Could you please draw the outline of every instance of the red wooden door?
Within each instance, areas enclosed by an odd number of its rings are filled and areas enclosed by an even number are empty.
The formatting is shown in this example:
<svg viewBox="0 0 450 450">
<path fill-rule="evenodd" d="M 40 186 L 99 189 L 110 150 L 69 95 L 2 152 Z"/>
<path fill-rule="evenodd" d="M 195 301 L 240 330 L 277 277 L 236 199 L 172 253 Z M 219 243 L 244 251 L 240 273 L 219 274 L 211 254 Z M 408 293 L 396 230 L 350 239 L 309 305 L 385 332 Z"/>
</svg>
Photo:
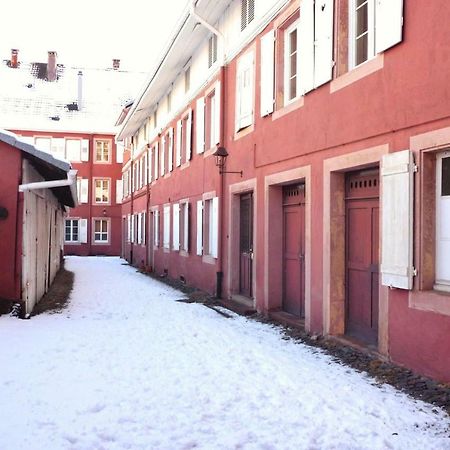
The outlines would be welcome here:
<svg viewBox="0 0 450 450">
<path fill-rule="evenodd" d="M 372 170 L 349 174 L 346 181 L 346 334 L 353 336 L 368 344 L 376 344 L 378 335 L 378 297 L 379 275 L 379 170 Z"/>
<path fill-rule="evenodd" d="M 283 187 L 283 301 L 282 305 L 284 311 L 299 317 L 304 317 L 305 313 L 305 203 L 305 185 L 295 185 Z"/>
<path fill-rule="evenodd" d="M 252 289 L 253 245 L 253 196 L 252 192 L 247 194 L 241 195 L 240 200 L 240 294 L 250 298 L 252 297 Z"/>
</svg>

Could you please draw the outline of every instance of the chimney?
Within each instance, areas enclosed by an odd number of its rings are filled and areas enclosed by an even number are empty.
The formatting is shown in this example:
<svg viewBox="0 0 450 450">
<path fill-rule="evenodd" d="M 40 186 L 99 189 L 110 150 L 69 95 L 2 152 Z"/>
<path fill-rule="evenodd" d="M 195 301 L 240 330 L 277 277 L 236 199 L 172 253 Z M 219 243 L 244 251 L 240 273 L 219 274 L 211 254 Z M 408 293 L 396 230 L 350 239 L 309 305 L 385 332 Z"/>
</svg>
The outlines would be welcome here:
<svg viewBox="0 0 450 450">
<path fill-rule="evenodd" d="M 113 59 L 113 70 L 118 70 L 120 67 L 120 59 Z"/>
<path fill-rule="evenodd" d="M 56 60 L 57 52 L 55 51 L 48 51 L 47 75 L 47 81 L 52 82 L 56 81 L 57 77 L 57 73 Z"/>
<path fill-rule="evenodd" d="M 78 111 L 81 111 L 82 109 L 82 105 L 83 97 L 82 93 L 83 83 L 83 75 L 82 71 L 79 71 L 78 74 L 78 97 L 77 101 Z"/>
<path fill-rule="evenodd" d="M 18 49 L 11 49 L 11 58 L 10 67 L 13 68 L 18 68 Z"/>
</svg>

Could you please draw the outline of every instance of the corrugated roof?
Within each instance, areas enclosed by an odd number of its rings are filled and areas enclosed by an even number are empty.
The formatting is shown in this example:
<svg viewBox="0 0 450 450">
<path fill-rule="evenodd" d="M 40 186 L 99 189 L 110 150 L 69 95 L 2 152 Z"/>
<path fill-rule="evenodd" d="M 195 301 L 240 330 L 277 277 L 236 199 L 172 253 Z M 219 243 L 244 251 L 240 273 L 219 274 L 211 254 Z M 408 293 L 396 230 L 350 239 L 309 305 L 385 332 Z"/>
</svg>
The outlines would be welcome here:
<svg viewBox="0 0 450 450">
<path fill-rule="evenodd" d="M 40 76 L 36 68 L 47 63 L 29 63 L 21 62 L 19 68 L 12 68 L 4 60 L 0 65 L 0 127 L 4 129 L 109 133 L 116 132 L 115 123 L 124 106 L 132 100 L 145 79 L 145 73 L 129 72 L 120 70 L 70 67 L 58 63 L 57 71 L 58 79 L 53 82 L 46 81 L 46 77 Z M 78 110 L 78 71 L 82 71 L 82 110 Z"/>
</svg>

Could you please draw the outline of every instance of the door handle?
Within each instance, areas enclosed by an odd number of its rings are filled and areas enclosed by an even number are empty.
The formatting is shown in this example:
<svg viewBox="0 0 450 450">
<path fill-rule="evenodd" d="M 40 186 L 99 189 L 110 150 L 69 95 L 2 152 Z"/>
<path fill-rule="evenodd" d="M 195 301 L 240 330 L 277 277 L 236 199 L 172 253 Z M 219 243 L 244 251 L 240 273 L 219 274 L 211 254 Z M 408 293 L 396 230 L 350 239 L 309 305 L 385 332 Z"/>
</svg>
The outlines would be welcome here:
<svg viewBox="0 0 450 450">
<path fill-rule="evenodd" d="M 298 259 L 303 261 L 305 259 L 305 255 L 302 253 L 301 252 L 298 256 Z"/>
</svg>

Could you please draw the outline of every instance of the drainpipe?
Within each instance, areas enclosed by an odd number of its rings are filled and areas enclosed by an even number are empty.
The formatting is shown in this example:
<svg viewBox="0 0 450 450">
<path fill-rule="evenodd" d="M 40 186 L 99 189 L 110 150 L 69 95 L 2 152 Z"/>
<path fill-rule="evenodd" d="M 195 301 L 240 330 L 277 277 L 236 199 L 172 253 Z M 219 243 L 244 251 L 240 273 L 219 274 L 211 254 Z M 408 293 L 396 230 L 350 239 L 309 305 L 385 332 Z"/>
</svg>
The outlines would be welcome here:
<svg viewBox="0 0 450 450">
<path fill-rule="evenodd" d="M 76 180 L 77 170 L 70 169 L 67 174 L 67 179 L 46 181 L 28 183 L 19 185 L 19 192 L 24 192 L 37 189 L 43 189 L 59 187 L 76 185 Z"/>
<path fill-rule="evenodd" d="M 222 123 L 220 129 L 220 144 L 224 145 L 224 128 L 225 120 L 224 118 L 225 110 L 224 106 L 225 102 L 225 56 L 224 35 L 216 28 L 210 24 L 197 13 L 195 8 L 196 0 L 191 0 L 189 4 L 189 11 L 191 16 L 197 20 L 210 31 L 217 36 L 218 40 L 220 39 L 221 43 L 221 106 L 220 104 L 221 112 L 220 116 Z M 222 298 L 223 276 L 223 251 L 223 228 L 224 194 L 224 177 L 222 173 L 220 176 L 219 193 L 219 203 L 218 250 L 216 281 L 216 298 Z"/>
<path fill-rule="evenodd" d="M 218 37 L 218 38 L 223 39 L 223 34 L 216 28 L 210 24 L 204 19 L 200 16 L 198 14 L 195 9 L 196 0 L 192 0 L 189 4 L 189 11 L 191 16 L 197 20 L 210 31 Z"/>
</svg>

